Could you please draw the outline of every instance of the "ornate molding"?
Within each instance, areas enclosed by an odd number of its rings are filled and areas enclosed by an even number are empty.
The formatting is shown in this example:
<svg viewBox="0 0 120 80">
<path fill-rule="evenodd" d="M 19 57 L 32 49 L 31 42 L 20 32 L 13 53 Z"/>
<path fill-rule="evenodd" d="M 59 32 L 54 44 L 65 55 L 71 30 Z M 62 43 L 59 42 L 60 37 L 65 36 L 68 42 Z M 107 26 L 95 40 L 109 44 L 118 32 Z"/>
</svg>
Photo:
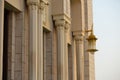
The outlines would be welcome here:
<svg viewBox="0 0 120 80">
<path fill-rule="evenodd" d="M 63 20 L 56 20 L 55 22 L 55 26 L 58 28 L 65 28 L 65 21 Z"/>
<path fill-rule="evenodd" d="M 29 6 L 30 5 L 34 5 L 38 6 L 40 2 L 38 1 L 40 0 L 27 0 L 27 5 Z"/>
<path fill-rule="evenodd" d="M 27 4 L 31 10 L 37 10 L 39 6 L 39 2 L 40 4 L 39 0 L 27 0 Z"/>
<path fill-rule="evenodd" d="M 66 32 L 67 32 L 70 27 L 71 21 L 71 19 L 67 16 L 64 14 L 61 14 L 57 15 L 53 15 L 53 20 L 55 21 L 55 25 L 58 26 L 63 26 Z"/>
<path fill-rule="evenodd" d="M 31 5 L 29 6 L 31 10 L 37 10 L 38 8 L 38 6 L 36 5 Z"/>
<path fill-rule="evenodd" d="M 66 22 L 65 27 L 65 31 L 67 34 L 68 29 L 69 31 L 70 25 L 70 24 Z"/>
<path fill-rule="evenodd" d="M 84 36 L 83 32 L 81 31 L 75 31 L 77 32 L 73 32 L 73 37 L 74 35 L 75 40 L 80 41 L 82 41 Z"/>
<path fill-rule="evenodd" d="M 63 28 L 67 34 L 68 29 L 69 31 L 70 25 L 70 24 L 64 20 L 60 19 L 62 20 L 55 20 L 55 26 L 60 29 L 62 29 Z"/>
<path fill-rule="evenodd" d="M 40 0 L 40 3 L 38 7 L 39 9 L 39 13 L 41 13 L 42 23 L 44 27 L 48 27 L 49 25 L 48 26 L 49 20 L 48 21 L 49 15 L 49 6 L 47 5 L 49 5 L 48 1 L 44 0 Z"/>
<path fill-rule="evenodd" d="M 83 40 L 83 36 L 79 35 L 75 35 L 75 40 L 78 41 L 82 41 Z"/>
<path fill-rule="evenodd" d="M 69 17 L 65 14 L 56 14 L 58 15 L 53 15 L 53 20 L 64 20 L 68 23 L 71 24 L 71 18 Z"/>
<path fill-rule="evenodd" d="M 40 3 L 39 7 L 42 11 L 43 10 L 50 4 L 46 1 L 42 0 Z"/>
</svg>

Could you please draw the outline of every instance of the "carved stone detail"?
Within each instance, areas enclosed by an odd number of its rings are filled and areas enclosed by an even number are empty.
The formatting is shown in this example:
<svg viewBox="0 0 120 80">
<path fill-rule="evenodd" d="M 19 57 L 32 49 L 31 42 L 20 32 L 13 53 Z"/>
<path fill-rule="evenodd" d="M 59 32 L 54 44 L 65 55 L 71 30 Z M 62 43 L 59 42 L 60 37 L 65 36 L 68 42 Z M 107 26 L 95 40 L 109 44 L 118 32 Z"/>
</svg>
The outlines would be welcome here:
<svg viewBox="0 0 120 80">
<path fill-rule="evenodd" d="M 38 7 L 39 3 L 39 0 L 27 0 L 27 5 L 37 5 Z"/>
<path fill-rule="evenodd" d="M 56 27 L 64 27 L 65 25 L 65 21 L 63 20 L 56 20 L 55 23 Z"/>
<path fill-rule="evenodd" d="M 40 3 L 40 7 L 42 11 L 43 10 L 49 5 L 49 3 L 42 0 Z"/>
<path fill-rule="evenodd" d="M 67 21 L 60 19 L 62 20 L 57 20 L 56 19 L 55 24 L 57 28 L 60 27 L 64 28 L 66 32 L 67 32 L 70 26 L 70 24 L 66 22 Z"/>
<path fill-rule="evenodd" d="M 67 34 L 67 32 L 70 28 L 70 24 L 66 22 L 65 27 L 65 31 Z"/>
<path fill-rule="evenodd" d="M 75 40 L 79 41 L 78 40 L 82 41 L 83 39 L 83 37 L 84 35 L 82 31 L 81 32 L 79 31 L 75 31 L 77 32 L 73 32 L 73 36 L 75 37 Z"/>
<path fill-rule="evenodd" d="M 49 10 L 48 5 L 50 4 L 46 1 L 42 0 L 39 5 L 39 10 L 40 8 L 42 15 L 41 13 L 42 17 L 41 15 L 42 19 L 42 22 L 43 26 L 48 26 L 48 8 Z"/>
<path fill-rule="evenodd" d="M 37 10 L 38 8 L 38 6 L 34 4 L 33 4 L 29 6 L 31 10 Z"/>
</svg>

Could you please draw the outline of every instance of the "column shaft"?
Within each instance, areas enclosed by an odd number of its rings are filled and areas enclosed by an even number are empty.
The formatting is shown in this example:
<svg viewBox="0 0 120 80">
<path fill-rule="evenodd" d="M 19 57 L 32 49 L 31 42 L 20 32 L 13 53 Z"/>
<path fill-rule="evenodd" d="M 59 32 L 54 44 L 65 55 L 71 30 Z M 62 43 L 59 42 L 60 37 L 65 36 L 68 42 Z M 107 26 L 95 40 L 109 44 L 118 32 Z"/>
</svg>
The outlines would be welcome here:
<svg viewBox="0 0 120 80">
<path fill-rule="evenodd" d="M 37 33 L 38 27 L 38 6 L 36 4 L 32 4 L 30 5 L 29 6 L 29 14 L 30 22 L 29 20 L 30 25 L 29 23 L 30 29 L 30 38 L 29 36 L 30 40 L 30 44 L 29 55 L 29 72 L 30 70 L 29 75 L 29 80 L 37 80 L 37 71 L 38 73 L 37 68 L 37 60 L 38 52 L 37 48 L 38 50 L 37 46 L 38 48 L 37 38 L 38 40 L 37 36 L 38 37 Z"/>
<path fill-rule="evenodd" d="M 65 58 L 64 56 L 65 60 L 65 80 L 68 80 L 68 49 L 67 36 L 67 29 L 65 29 L 65 45 L 64 43 L 65 47 Z M 66 26 L 65 25 L 65 27 L 66 27 Z"/>
<path fill-rule="evenodd" d="M 81 40 L 82 38 L 77 36 L 76 41 L 76 54 L 77 58 L 76 56 L 77 62 L 77 80 L 84 80 L 84 59 L 83 56 L 84 58 L 83 53 L 84 53 L 83 50 L 84 52 L 83 45 L 83 41 Z"/>
<path fill-rule="evenodd" d="M 2 80 L 2 72 L 3 68 L 2 70 L 3 64 L 3 29 L 4 15 L 4 0 L 0 0 L 0 65 L 1 63 L 0 68 L 0 80 Z"/>
<path fill-rule="evenodd" d="M 73 62 L 73 66 L 72 64 L 73 68 L 73 80 L 77 80 L 77 63 L 76 56 L 77 58 L 76 52 L 76 48 L 75 39 L 73 39 L 72 42 L 72 52 L 73 60 L 72 58 Z"/>
<path fill-rule="evenodd" d="M 38 22 L 38 80 L 43 80 L 43 32 L 42 19 L 42 11 L 39 7 L 38 14 L 38 19 L 39 17 Z"/>
<path fill-rule="evenodd" d="M 64 31 L 65 33 L 64 29 L 64 25 L 62 24 L 61 24 L 57 26 L 57 44 L 58 58 L 58 70 L 57 68 L 58 74 L 58 80 L 66 80 L 65 77 L 65 57 L 64 59 L 65 55 L 65 45 L 64 40 L 65 42 L 64 37 L 65 39 L 64 35 L 65 37 Z"/>
</svg>

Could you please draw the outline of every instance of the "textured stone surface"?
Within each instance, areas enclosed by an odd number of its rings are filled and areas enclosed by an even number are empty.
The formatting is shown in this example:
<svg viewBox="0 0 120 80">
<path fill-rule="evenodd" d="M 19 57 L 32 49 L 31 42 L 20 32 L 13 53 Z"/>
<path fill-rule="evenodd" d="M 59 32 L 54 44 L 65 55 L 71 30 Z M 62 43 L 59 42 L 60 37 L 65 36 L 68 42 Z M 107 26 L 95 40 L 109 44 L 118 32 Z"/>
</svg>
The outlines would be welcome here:
<svg viewBox="0 0 120 80">
<path fill-rule="evenodd" d="M 10 10 L 8 27 L 9 34 L 8 35 L 8 80 L 62 80 L 95 80 L 94 65 L 94 55 L 87 52 L 87 44 L 88 46 L 86 39 L 88 37 L 88 33 L 84 33 L 84 30 L 91 29 L 91 26 L 93 22 L 92 19 L 92 0 L 81 0 L 81 2 L 78 0 L 72 0 L 69 2 L 70 0 L 63 0 L 59 1 L 55 0 L 48 0 L 50 1 L 43 0 L 42 2 L 38 2 L 41 0 L 26 0 L 28 1 L 23 0 L 19 1 L 20 0 L 16 0 L 16 5 L 14 1 L 15 0 L 9 0 L 11 1 L 6 0 L 9 4 L 14 5 L 9 9 L 8 7 L 7 9 Z M 0 0 L 0 11 L 2 11 L 2 13 L 0 13 L 0 30 L 2 30 L 3 22 L 3 12 L 4 7 L 3 2 L 2 4 Z M 2 51 L 3 47 L 2 42 L 3 37 L 1 33 L 0 35 L 0 64 L 2 64 L 2 57 L 3 53 Z M 0 72 L 3 72 L 2 71 L 2 65 L 0 65 Z M 2 80 L 1 78 L 2 74 L 0 73 L 0 80 Z M 6 5 L 5 8 L 6 9 Z"/>
</svg>

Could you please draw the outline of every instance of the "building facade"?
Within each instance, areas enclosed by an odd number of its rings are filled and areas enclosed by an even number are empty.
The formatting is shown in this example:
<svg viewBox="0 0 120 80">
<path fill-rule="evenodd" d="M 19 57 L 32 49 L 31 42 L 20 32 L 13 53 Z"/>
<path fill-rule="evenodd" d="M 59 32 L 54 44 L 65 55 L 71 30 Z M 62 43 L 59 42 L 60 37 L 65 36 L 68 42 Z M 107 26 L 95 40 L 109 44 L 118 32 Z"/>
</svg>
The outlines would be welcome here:
<svg viewBox="0 0 120 80">
<path fill-rule="evenodd" d="M 93 23 L 92 16 L 92 1 L 90 0 L 0 0 L 0 80 L 95 80 L 94 67 L 94 54 L 87 51 L 88 45 L 88 43 L 86 39 L 90 33 L 85 30 L 90 30 Z"/>
</svg>

